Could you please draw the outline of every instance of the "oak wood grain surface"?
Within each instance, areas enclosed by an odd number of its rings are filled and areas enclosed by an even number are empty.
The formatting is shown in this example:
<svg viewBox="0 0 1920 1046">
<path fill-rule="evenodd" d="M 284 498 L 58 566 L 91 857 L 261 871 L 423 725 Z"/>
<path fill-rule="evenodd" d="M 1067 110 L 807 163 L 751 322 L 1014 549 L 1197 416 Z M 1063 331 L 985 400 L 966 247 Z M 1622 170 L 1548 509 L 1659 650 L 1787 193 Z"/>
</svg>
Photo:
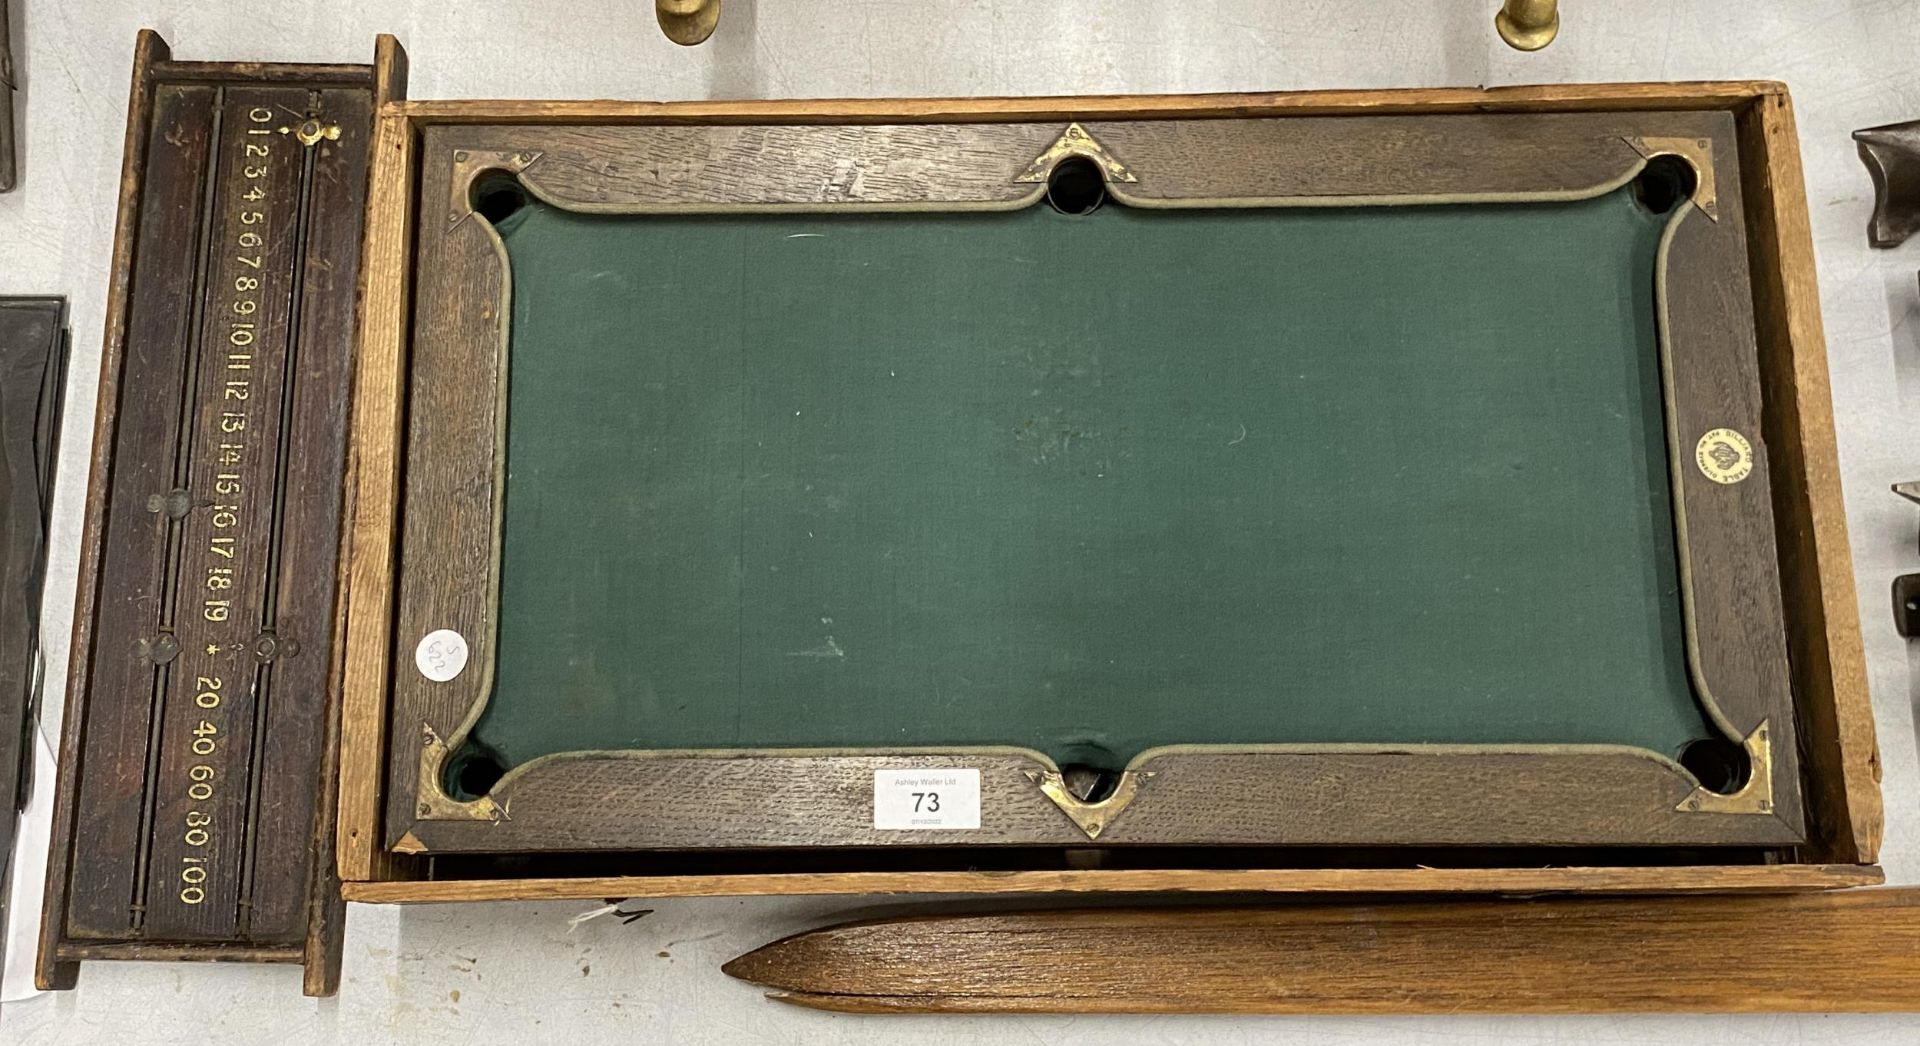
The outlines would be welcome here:
<svg viewBox="0 0 1920 1046">
<path fill-rule="evenodd" d="M 723 100 L 666 102 L 550 100 L 424 100 L 395 103 L 392 110 L 422 122 L 447 123 L 731 123 L 988 122 L 1106 117 L 1146 118 L 1459 112 L 1536 112 L 1733 109 L 1761 95 L 1784 93 L 1784 86 L 1772 80 L 1554 84 L 1480 88 L 1429 88 L 1166 95 L 1122 95 L 900 99 Z"/>
<path fill-rule="evenodd" d="M 940 871 L 655 875 L 346 882 L 342 890 L 349 901 L 376 903 L 461 903 L 478 901 L 781 895 L 827 895 L 945 893 L 1012 894 L 1397 894 L 1792 892 L 1878 885 L 1884 879 L 1878 868 L 1847 865 L 1662 866 L 1658 867 L 1473 868 L 1103 869 L 1008 871 Z"/>
<path fill-rule="evenodd" d="M 304 994 L 315 997 L 335 995 L 341 977 L 347 905 L 340 889 L 338 842 L 340 782 L 345 691 L 350 553 L 353 524 L 350 509 L 354 483 L 351 465 L 352 413 L 337 401 L 327 405 L 344 431 L 335 464 L 341 475 L 334 522 L 331 589 L 320 596 L 329 603 L 332 641 L 325 668 L 325 692 L 317 772 L 320 784 L 308 828 L 307 873 L 324 886 L 309 895 L 302 958 Z M 371 97 L 360 119 L 369 144 L 355 155 L 355 172 L 340 181 L 342 190 L 354 194 L 363 221 L 335 247 L 354 258 L 353 277 L 345 288 L 347 360 L 358 361 L 358 311 L 365 286 L 363 257 L 367 207 L 378 122 L 373 115 L 380 105 L 406 95 L 408 56 L 395 37 L 384 33 L 376 37 Z M 350 405 L 357 378 L 350 362 L 346 381 L 338 388 Z"/>
<path fill-rule="evenodd" d="M 1749 280 L 1727 277 L 1747 270 L 1746 216 L 1731 114 L 1688 114 L 1685 127 L 1712 146 L 1711 171 L 1695 171 L 1695 178 L 1714 178 L 1717 199 L 1711 212 L 1692 206 L 1669 228 L 1664 262 L 1657 273 L 1674 499 L 1673 512 L 1685 566 L 1682 585 L 1695 687 L 1710 712 L 1724 717 L 1737 738 L 1745 738 L 1764 725 L 1771 736 L 1774 817 L 1799 829 L 1802 825 L 1797 729 L 1791 693 L 1775 529 L 1769 500 L 1774 482 L 1761 415 L 1762 394 Z M 1707 433 L 1726 427 L 1739 433 L 1753 444 L 1751 473 L 1736 483 L 1714 482 L 1696 463 L 1696 446 Z"/>
<path fill-rule="evenodd" d="M 416 147 L 414 132 L 404 119 L 386 114 L 376 121 L 360 282 L 355 381 L 351 404 L 352 434 L 347 469 L 345 557 L 341 601 L 346 611 L 341 724 L 337 842 L 342 879 L 355 880 L 394 870 L 380 836 L 386 767 L 392 615 L 406 362 L 406 328 L 413 304 L 409 254 L 414 198 L 410 180 Z"/>
<path fill-rule="evenodd" d="M 1884 820 L 1880 765 L 1841 484 L 1825 343 L 1802 168 L 1791 100 L 1784 90 L 1765 93 L 1739 114 L 1738 136 L 1743 157 L 1742 188 L 1748 200 L 1752 282 L 1763 389 L 1762 406 L 1771 467 L 1777 479 L 1773 488 L 1791 668 L 1804 741 L 1809 819 L 1814 838 L 1807 852 L 1812 859 L 1871 863 L 1877 859 Z"/>
<path fill-rule="evenodd" d="M 1209 908 L 1100 909 L 899 918 L 827 927 L 777 941 L 725 964 L 727 974 L 772 988 L 783 1002 L 845 1012 L 1492 1014 L 1742 1012 L 1855 1012 L 1920 1010 L 1920 889 L 1887 889 L 1774 897 L 1601 898 Z"/>
<path fill-rule="evenodd" d="M 1131 805 L 1098 837 L 1102 845 L 1689 845 L 1792 844 L 1798 834 L 1776 818 L 1747 816 L 1688 817 L 1677 810 L 1694 785 L 1669 765 L 1625 751 L 1173 753 L 1149 761 L 1154 773 Z M 1028 756 L 979 754 L 620 758 L 616 756 L 561 757 L 535 766 L 492 794 L 506 804 L 500 817 L 410 819 L 402 852 L 574 851 L 643 848 L 741 848 L 838 845 L 1084 845 L 1088 838 L 1024 774 L 1042 765 Z M 873 773 L 879 769 L 955 766 L 980 769 L 984 818 L 979 829 L 875 832 L 872 822 Z"/>
</svg>

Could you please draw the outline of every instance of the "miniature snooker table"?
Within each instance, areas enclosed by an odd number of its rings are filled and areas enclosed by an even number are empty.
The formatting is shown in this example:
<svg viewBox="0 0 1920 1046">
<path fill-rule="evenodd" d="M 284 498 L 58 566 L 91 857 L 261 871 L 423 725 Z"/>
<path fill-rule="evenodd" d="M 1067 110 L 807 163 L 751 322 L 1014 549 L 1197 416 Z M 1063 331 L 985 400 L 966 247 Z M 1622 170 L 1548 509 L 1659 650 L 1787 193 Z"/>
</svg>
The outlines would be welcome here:
<svg viewBox="0 0 1920 1046">
<path fill-rule="evenodd" d="M 429 126 L 423 135 L 395 641 L 387 845 L 426 853 L 859 846 L 1044 845 L 1785 846 L 1804 838 L 1732 121 L 1726 114 L 1628 112 L 901 125 Z"/>
</svg>

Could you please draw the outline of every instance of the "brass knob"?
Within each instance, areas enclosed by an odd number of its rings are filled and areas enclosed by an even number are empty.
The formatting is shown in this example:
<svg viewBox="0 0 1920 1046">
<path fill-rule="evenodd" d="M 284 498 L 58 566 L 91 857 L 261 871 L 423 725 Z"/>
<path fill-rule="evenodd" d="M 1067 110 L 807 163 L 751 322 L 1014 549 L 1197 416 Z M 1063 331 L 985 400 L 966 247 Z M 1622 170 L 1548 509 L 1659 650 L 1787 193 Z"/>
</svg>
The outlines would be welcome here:
<svg viewBox="0 0 1920 1046">
<path fill-rule="evenodd" d="M 1545 47 L 1555 38 L 1559 27 L 1557 0 L 1506 0 L 1495 18 L 1496 28 L 1501 38 L 1510 46 L 1521 51 L 1535 51 Z"/>
<path fill-rule="evenodd" d="M 656 18 L 663 32 L 673 42 L 686 46 L 698 45 L 708 39 L 716 27 L 720 14 L 720 0 L 656 0 Z"/>
</svg>

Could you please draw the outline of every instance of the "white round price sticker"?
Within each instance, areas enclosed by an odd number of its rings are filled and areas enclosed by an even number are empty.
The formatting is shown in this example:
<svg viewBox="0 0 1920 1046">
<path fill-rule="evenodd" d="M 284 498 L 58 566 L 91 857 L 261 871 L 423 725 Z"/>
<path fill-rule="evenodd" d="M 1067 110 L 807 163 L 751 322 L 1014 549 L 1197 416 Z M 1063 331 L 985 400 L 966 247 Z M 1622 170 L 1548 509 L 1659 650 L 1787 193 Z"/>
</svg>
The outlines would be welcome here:
<svg viewBox="0 0 1920 1046">
<path fill-rule="evenodd" d="M 415 658 L 418 669 L 423 676 L 434 682 L 447 682 L 457 677 L 465 668 L 469 655 L 468 644 L 462 635 L 452 629 L 439 629 L 424 636 L 416 647 Z"/>
</svg>

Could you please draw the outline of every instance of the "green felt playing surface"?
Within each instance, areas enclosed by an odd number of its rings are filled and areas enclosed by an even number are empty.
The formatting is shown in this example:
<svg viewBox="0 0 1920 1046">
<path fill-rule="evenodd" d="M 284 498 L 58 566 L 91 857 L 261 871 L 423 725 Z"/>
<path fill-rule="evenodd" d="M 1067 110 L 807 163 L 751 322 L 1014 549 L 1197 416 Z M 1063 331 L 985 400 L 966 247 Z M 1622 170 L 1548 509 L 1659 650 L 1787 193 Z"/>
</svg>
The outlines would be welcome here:
<svg viewBox="0 0 1920 1046">
<path fill-rule="evenodd" d="M 474 737 L 508 765 L 568 750 L 1015 745 L 1112 769 L 1158 744 L 1617 743 L 1670 754 L 1709 734 L 1687 679 L 1654 320 L 1654 265 L 1662 223 L 1622 190 L 1584 202 L 1328 209 L 1144 210 L 1115 205 L 1075 218 L 1038 206 L 1011 213 L 616 216 L 571 214 L 535 201 L 500 223 L 512 276 L 506 492 L 494 688 Z"/>
</svg>

